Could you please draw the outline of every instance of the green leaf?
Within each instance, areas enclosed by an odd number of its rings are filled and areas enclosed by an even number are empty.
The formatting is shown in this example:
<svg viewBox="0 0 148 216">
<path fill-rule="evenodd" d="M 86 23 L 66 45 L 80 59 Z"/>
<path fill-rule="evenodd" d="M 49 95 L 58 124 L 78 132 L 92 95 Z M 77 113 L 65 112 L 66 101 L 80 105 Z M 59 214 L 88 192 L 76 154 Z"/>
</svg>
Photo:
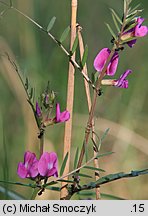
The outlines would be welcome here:
<svg viewBox="0 0 148 216">
<path fill-rule="evenodd" d="M 106 153 L 98 155 L 98 156 L 95 157 L 98 158 L 110 155 L 114 153 L 115 152 L 106 152 Z"/>
<path fill-rule="evenodd" d="M 100 149 L 102 144 L 102 142 L 106 137 L 110 129 L 111 128 L 107 128 L 103 134 L 100 140 L 98 145 L 98 149 Z"/>
<path fill-rule="evenodd" d="M 114 200 L 125 200 L 125 199 L 120 197 L 109 194 L 101 193 L 101 197 L 104 198 Z"/>
<path fill-rule="evenodd" d="M 79 152 L 79 148 L 76 149 L 76 150 L 74 162 L 74 169 L 78 168 L 77 167 L 78 160 Z"/>
<path fill-rule="evenodd" d="M 103 141 L 106 137 L 110 129 L 111 128 L 107 128 L 103 134 L 101 138 L 101 141 Z"/>
<path fill-rule="evenodd" d="M 61 188 L 59 187 L 52 187 L 48 186 L 50 187 L 46 187 L 46 189 L 56 191 L 60 192 Z"/>
<path fill-rule="evenodd" d="M 130 14 L 126 17 L 126 25 L 129 25 L 131 23 L 129 22 L 135 23 L 135 19 L 137 15 L 138 17 L 138 14 L 142 12 L 144 10 L 138 10 Z"/>
<path fill-rule="evenodd" d="M 86 174 L 80 173 L 79 172 L 78 176 L 89 178 L 92 178 L 92 176 Z"/>
<path fill-rule="evenodd" d="M 55 15 L 54 18 L 53 16 L 49 23 L 47 27 L 47 32 L 49 32 L 52 28 L 56 20 L 56 19 Z"/>
<path fill-rule="evenodd" d="M 59 41 L 62 43 L 67 37 L 70 31 L 70 26 L 68 26 L 64 31 L 61 36 Z"/>
<path fill-rule="evenodd" d="M 33 88 L 31 88 L 29 95 L 29 99 L 31 100 L 33 96 Z"/>
<path fill-rule="evenodd" d="M 115 11 L 111 8 L 110 9 L 111 11 L 114 16 L 118 22 L 122 25 L 123 22 L 122 21 Z"/>
<path fill-rule="evenodd" d="M 117 32 L 120 32 L 120 29 L 117 22 L 115 17 L 113 13 L 112 14 L 112 18 L 115 26 L 117 30 Z"/>
<path fill-rule="evenodd" d="M 27 76 L 26 79 L 25 86 L 26 90 L 28 90 L 29 84 Z"/>
<path fill-rule="evenodd" d="M 105 172 L 106 171 L 100 168 L 93 167 L 89 166 L 84 166 L 83 168 L 94 170 L 99 171 Z"/>
<path fill-rule="evenodd" d="M 78 35 L 76 35 L 73 45 L 71 51 L 72 55 L 73 55 L 77 48 L 78 44 Z"/>
<path fill-rule="evenodd" d="M 130 38 L 129 38 L 125 40 L 123 40 L 122 44 L 125 44 L 130 41 L 137 39 L 137 37 L 132 37 Z"/>
<path fill-rule="evenodd" d="M 63 162 L 61 166 L 60 172 L 60 176 L 62 176 L 67 162 L 68 158 L 68 151 L 64 158 Z"/>
<path fill-rule="evenodd" d="M 126 13 L 127 9 L 127 0 L 124 0 L 124 15 Z"/>
<path fill-rule="evenodd" d="M 70 183 L 74 183 L 74 181 L 62 179 L 57 181 L 61 182 L 65 182 Z"/>
<path fill-rule="evenodd" d="M 106 25 L 113 38 L 116 40 L 116 35 L 108 23 L 106 23 Z"/>
<path fill-rule="evenodd" d="M 96 83 L 96 82 L 98 78 L 98 72 L 96 71 L 97 72 L 93 72 L 92 75 L 92 82 L 95 83 Z"/>
<path fill-rule="evenodd" d="M 128 32 L 128 31 L 133 28 L 138 24 L 136 23 L 133 24 L 126 28 L 125 26 L 125 30 L 124 33 Z"/>
<path fill-rule="evenodd" d="M 88 54 L 88 47 L 89 46 L 85 45 L 85 49 L 83 55 L 81 63 L 82 67 L 83 68 L 87 60 Z"/>
<path fill-rule="evenodd" d="M 36 184 L 25 184 L 20 182 L 16 182 L 6 181 L 0 180 L 0 183 L 9 184 L 22 186 L 27 187 L 35 188 L 36 186 Z"/>
<path fill-rule="evenodd" d="M 136 9 L 140 7 L 141 3 L 139 3 L 139 4 L 135 6 L 131 11 L 130 9 L 130 13 L 133 13 Z"/>
<path fill-rule="evenodd" d="M 45 188 L 47 186 L 49 186 L 59 183 L 55 181 L 52 181 L 46 184 L 44 184 Z"/>
</svg>

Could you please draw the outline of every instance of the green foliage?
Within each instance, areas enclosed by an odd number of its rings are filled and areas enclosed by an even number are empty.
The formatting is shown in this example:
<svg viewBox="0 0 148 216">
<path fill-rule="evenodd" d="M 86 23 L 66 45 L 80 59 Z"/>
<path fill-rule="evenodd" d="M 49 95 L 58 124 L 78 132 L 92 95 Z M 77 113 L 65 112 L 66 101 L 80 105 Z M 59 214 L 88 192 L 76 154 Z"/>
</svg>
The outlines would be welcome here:
<svg viewBox="0 0 148 216">
<path fill-rule="evenodd" d="M 53 16 L 49 23 L 47 27 L 47 32 L 49 32 L 53 27 L 56 20 L 56 19 L 55 15 L 54 18 Z"/>
<path fill-rule="evenodd" d="M 88 178 L 92 178 L 92 176 L 82 173 L 79 173 L 78 176 Z"/>
<path fill-rule="evenodd" d="M 105 172 L 105 170 L 103 170 L 103 169 L 90 166 L 84 166 L 83 168 L 97 171 Z"/>
<path fill-rule="evenodd" d="M 107 22 L 106 25 L 113 38 L 116 40 L 117 36 L 116 38 L 116 35 L 109 24 Z"/>
<path fill-rule="evenodd" d="M 71 51 L 72 55 L 73 55 L 77 48 L 78 44 L 78 34 L 77 34 L 74 41 Z"/>
<path fill-rule="evenodd" d="M 67 162 L 68 158 L 68 152 L 67 152 L 62 163 L 60 171 L 60 176 L 62 176 Z"/>
<path fill-rule="evenodd" d="M 98 158 L 110 155 L 114 153 L 115 152 L 106 152 L 106 153 L 98 155 L 98 156 L 95 157 Z"/>
<path fill-rule="evenodd" d="M 63 32 L 61 36 L 59 41 L 62 43 L 67 37 L 70 31 L 70 26 L 68 26 Z"/>
<path fill-rule="evenodd" d="M 85 47 L 82 59 L 81 63 L 82 67 L 83 68 L 87 60 L 88 54 L 88 46 L 86 44 Z"/>
<path fill-rule="evenodd" d="M 78 168 L 77 167 L 77 165 L 79 157 L 79 148 L 77 147 L 74 160 L 74 169 Z"/>
</svg>

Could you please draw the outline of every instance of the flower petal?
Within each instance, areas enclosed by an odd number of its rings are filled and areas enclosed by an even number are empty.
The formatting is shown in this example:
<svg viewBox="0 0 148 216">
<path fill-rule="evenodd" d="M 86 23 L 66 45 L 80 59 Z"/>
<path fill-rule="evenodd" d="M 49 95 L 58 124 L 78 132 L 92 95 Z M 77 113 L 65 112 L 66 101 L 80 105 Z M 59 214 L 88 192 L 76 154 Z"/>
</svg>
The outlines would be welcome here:
<svg viewBox="0 0 148 216">
<path fill-rule="evenodd" d="M 114 75 L 117 69 L 119 58 L 119 56 L 117 52 L 116 51 L 110 62 L 107 68 L 107 75 L 112 76 Z"/>
<path fill-rule="evenodd" d="M 107 48 L 103 48 L 97 55 L 94 61 L 94 68 L 99 72 L 100 70 L 101 72 L 106 62 L 108 57 L 109 57 L 111 51 L 109 51 L 111 50 Z"/>
<path fill-rule="evenodd" d="M 39 118 L 42 114 L 41 110 L 39 106 L 38 102 L 36 102 L 36 113 Z"/>
<path fill-rule="evenodd" d="M 131 48 L 134 46 L 137 40 L 135 38 L 134 40 L 127 42 L 128 46 Z"/>
<path fill-rule="evenodd" d="M 19 162 L 17 170 L 17 173 L 20 178 L 26 178 L 28 173 L 28 172 L 23 163 L 21 162 Z"/>
<path fill-rule="evenodd" d="M 60 120 L 60 113 L 61 115 L 60 110 L 60 104 L 58 102 L 56 105 L 56 122 L 59 122 Z"/>
<path fill-rule="evenodd" d="M 65 110 L 65 111 L 61 113 L 60 118 L 60 122 L 64 122 L 69 120 L 70 118 L 70 113 L 69 112 Z"/>
<path fill-rule="evenodd" d="M 147 35 L 148 33 L 148 27 L 147 26 L 143 26 L 139 27 L 138 24 L 135 29 L 135 36 L 138 37 L 143 37 Z"/>
<path fill-rule="evenodd" d="M 38 170 L 41 176 L 45 176 L 47 177 L 52 176 L 56 174 L 57 174 L 57 156 L 55 152 L 47 153 L 49 152 L 44 152 L 41 157 L 38 164 Z"/>
<path fill-rule="evenodd" d="M 27 177 L 32 177 L 33 178 L 37 176 L 38 174 L 38 161 L 35 161 L 30 168 L 29 172 Z"/>
<path fill-rule="evenodd" d="M 114 86 L 121 88 L 128 88 L 128 80 L 126 80 L 126 78 L 131 72 L 132 74 L 132 71 L 128 69 L 129 70 L 127 70 L 121 75 L 119 79 L 115 81 Z"/>
</svg>

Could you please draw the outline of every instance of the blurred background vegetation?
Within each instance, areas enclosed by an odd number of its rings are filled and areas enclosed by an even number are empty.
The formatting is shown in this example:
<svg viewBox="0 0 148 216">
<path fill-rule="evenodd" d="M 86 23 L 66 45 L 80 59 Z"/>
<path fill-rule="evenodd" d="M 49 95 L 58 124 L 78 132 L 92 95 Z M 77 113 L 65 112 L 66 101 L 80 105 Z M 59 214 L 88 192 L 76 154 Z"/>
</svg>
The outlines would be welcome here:
<svg viewBox="0 0 148 216">
<path fill-rule="evenodd" d="M 18 64 L 23 77 L 28 77 L 32 87 L 36 88 L 36 94 L 45 88 L 48 79 L 52 88 L 57 94 L 57 99 L 61 105 L 61 109 L 64 110 L 66 106 L 67 74 L 68 72 L 68 59 L 60 49 L 47 35 L 42 32 L 35 26 L 19 14 L 12 10 L 8 10 L 0 20 L 0 96 L 1 100 L 0 105 L 0 135 L 1 139 L 0 144 L 0 180 L 20 181 L 25 183 L 30 181 L 19 179 L 16 172 L 18 162 L 23 160 L 23 155 L 25 150 L 35 151 L 38 155 L 38 147 L 37 130 L 28 102 L 27 104 L 25 93 L 15 72 L 8 61 L 4 56 L 6 52 L 13 56 L 13 60 Z M 148 97 L 148 69 L 147 52 L 148 42 L 147 38 L 141 38 L 137 43 L 133 49 L 126 47 L 124 51 L 120 55 L 120 60 L 118 70 L 115 76 L 117 78 L 128 68 L 132 69 L 133 73 L 129 78 L 129 89 L 103 88 L 103 96 L 99 98 L 96 111 L 96 117 L 95 121 L 97 133 L 101 136 L 107 127 L 111 129 L 102 146 L 101 152 L 114 151 L 113 155 L 100 159 L 100 167 L 106 170 L 107 174 L 123 171 L 127 172 L 131 170 L 147 168 L 148 164 Z M 111 37 L 104 23 L 111 23 L 110 7 L 114 9 L 121 15 L 123 6 L 123 0 L 78 0 L 78 22 L 83 28 L 83 37 L 89 48 L 88 65 L 90 77 L 93 70 L 93 60 L 99 50 L 104 47 L 111 47 L 110 41 Z M 55 37 L 59 38 L 64 29 L 70 24 L 70 0 L 27 0 L 23 1 L 19 0 L 13 0 L 14 6 L 31 17 L 46 28 L 53 15 L 57 17 L 55 27 L 51 30 Z M 75 90 L 72 155 L 73 155 L 77 146 L 81 147 L 84 135 L 84 130 L 87 122 L 88 112 L 83 81 L 81 74 L 77 71 L 75 77 Z M 148 178 L 146 175 L 140 177 L 117 181 L 101 187 L 101 192 L 116 195 L 128 199 L 148 199 Z M 46 133 L 45 147 L 48 152 L 53 150 L 57 152 L 59 159 L 59 167 L 62 159 L 63 138 L 64 124 L 60 124 L 48 129 Z M 29 199 L 31 194 L 31 189 L 15 186 L 6 185 L 9 189 L 18 193 Z M 45 199 L 58 199 L 58 193 L 48 191 L 45 195 Z M 142 14 L 143 17 L 147 18 L 148 1 L 143 0 L 140 7 L 145 9 Z M 0 189 L 0 199 L 4 199 L 8 198 Z M 68 38 L 64 43 L 67 49 L 70 47 Z M 0 4 L 0 12 L 4 10 L 4 5 Z M 134 5 L 138 4 L 139 0 L 134 0 Z M 73 197 L 77 199 L 82 197 Z"/>
</svg>

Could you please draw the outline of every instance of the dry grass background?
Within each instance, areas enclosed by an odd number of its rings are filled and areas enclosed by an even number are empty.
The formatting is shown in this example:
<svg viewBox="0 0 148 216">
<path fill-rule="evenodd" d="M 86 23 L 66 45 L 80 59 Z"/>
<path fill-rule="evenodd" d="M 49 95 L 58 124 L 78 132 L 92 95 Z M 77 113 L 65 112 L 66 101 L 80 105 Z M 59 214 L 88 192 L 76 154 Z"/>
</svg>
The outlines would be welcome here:
<svg viewBox="0 0 148 216">
<path fill-rule="evenodd" d="M 0 93 L 1 127 L 0 134 L 1 138 L 0 151 L 0 179 L 6 178 L 13 181 L 20 181 L 16 174 L 17 163 L 23 159 L 23 154 L 26 149 L 34 151 L 38 154 L 38 148 L 37 131 L 31 110 L 26 100 L 26 96 L 23 90 L 16 74 L 5 53 L 9 53 L 9 55 L 17 64 L 23 77 L 28 76 L 32 86 L 36 88 L 37 94 L 46 84 L 46 80 L 50 80 L 51 86 L 57 93 L 58 100 L 61 104 L 63 109 L 65 108 L 68 61 L 64 55 L 55 44 L 35 27 L 25 19 L 13 11 L 9 11 L 0 21 Z M 142 38 L 133 49 L 126 49 L 121 55 L 117 77 L 128 67 L 134 71 L 130 78 L 128 90 L 119 90 L 111 88 L 103 89 L 104 93 L 99 99 L 97 106 L 95 123 L 97 131 L 99 135 L 103 134 L 106 128 L 110 128 L 109 134 L 104 141 L 102 147 L 101 152 L 110 151 L 114 151 L 115 154 L 101 159 L 100 164 L 101 168 L 105 169 L 107 174 L 117 172 L 123 171 L 127 172 L 131 170 L 146 168 L 148 165 L 148 102 L 147 98 L 148 92 L 147 77 L 147 71 L 148 65 L 146 48 L 148 44 L 148 39 Z M 93 60 L 95 55 L 102 47 L 109 46 L 110 37 L 105 27 L 104 22 L 110 22 L 110 16 L 108 7 L 112 7 L 121 13 L 122 1 L 113 0 L 111 1 L 101 1 L 93 0 L 93 4 L 88 0 L 85 1 L 81 0 L 79 4 L 78 18 L 79 22 L 83 27 L 83 36 L 89 48 L 88 68 L 90 75 L 93 70 Z M 56 25 L 52 31 L 59 38 L 63 30 L 69 24 L 70 18 L 70 3 L 65 0 L 50 1 L 28 0 L 24 1 L 14 0 L 14 5 L 46 27 L 52 15 L 57 17 Z M 75 152 L 76 147 L 82 145 L 87 118 L 87 106 L 83 82 L 81 75 L 77 72 L 76 77 L 75 95 L 73 133 L 73 147 L 72 152 Z M 101 187 L 102 193 L 107 193 L 117 195 L 129 199 L 148 199 L 148 188 L 147 186 L 148 178 L 146 175 L 136 178 L 123 180 L 105 185 Z M 61 163 L 62 154 L 64 125 L 60 124 L 48 129 L 46 133 L 45 147 L 47 151 L 56 151 L 59 158 L 59 167 Z M 29 199 L 32 190 L 17 186 L 9 186 L 9 189 L 13 190 Z M 58 199 L 58 193 L 47 191 L 44 195 L 46 199 Z M 142 0 L 142 8 L 145 8 L 145 17 L 148 6 L 148 2 Z M 4 147 L 3 127 L 5 138 L 5 152 Z M 1 199 L 5 198 L 1 192 L 0 194 Z M 69 40 L 64 43 L 68 47 Z M 0 4 L 0 10 L 4 9 Z M 22 180 L 25 184 L 28 180 Z M 7 155 L 7 165 L 5 160 Z"/>
</svg>

